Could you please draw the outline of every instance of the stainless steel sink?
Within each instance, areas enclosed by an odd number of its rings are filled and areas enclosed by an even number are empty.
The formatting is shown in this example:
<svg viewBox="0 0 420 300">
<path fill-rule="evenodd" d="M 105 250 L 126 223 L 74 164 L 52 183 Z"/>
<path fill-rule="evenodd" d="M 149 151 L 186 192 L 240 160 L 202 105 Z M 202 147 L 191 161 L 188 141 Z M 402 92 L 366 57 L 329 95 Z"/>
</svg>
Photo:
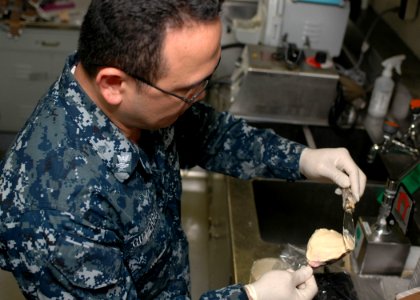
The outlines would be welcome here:
<svg viewBox="0 0 420 300">
<path fill-rule="evenodd" d="M 317 148 L 343 147 L 348 149 L 353 159 L 365 173 L 369 182 L 379 182 L 384 183 L 388 176 L 388 172 L 379 156 L 375 160 L 373 163 L 367 163 L 367 157 L 370 149 L 373 144 L 366 130 L 359 128 L 347 131 L 337 131 L 327 126 L 311 126 L 296 124 L 255 122 L 250 124 L 259 128 L 270 128 L 280 135 L 287 138 L 306 145 Z"/>
<path fill-rule="evenodd" d="M 336 195 L 334 192 L 337 186 L 333 184 L 319 183 L 308 181 L 289 182 L 282 180 L 272 180 L 262 179 L 252 181 L 252 187 L 261 239 L 267 242 L 277 243 L 282 244 L 289 243 L 297 245 L 305 245 L 315 229 L 322 228 L 334 229 L 340 232 L 342 231 L 343 213 L 341 196 Z M 370 216 L 374 217 L 378 214 L 379 204 L 377 200 L 378 195 L 383 191 L 383 184 L 369 183 L 361 200 L 356 206 L 354 214 L 355 221 L 360 216 Z"/>
<path fill-rule="evenodd" d="M 309 181 L 289 182 L 282 180 L 260 180 L 252 181 L 252 189 L 257 212 L 257 217 L 261 238 L 267 242 L 280 243 L 305 244 L 315 229 L 323 227 L 341 231 L 343 214 L 341 197 L 334 194 L 336 184 L 318 183 Z M 342 147 L 347 148 L 351 156 L 368 177 L 368 183 L 365 193 L 361 201 L 357 206 L 354 216 L 356 221 L 358 216 L 372 217 L 378 214 L 379 205 L 376 198 L 382 192 L 388 174 L 379 156 L 372 164 L 367 163 L 367 155 L 373 143 L 365 130 L 360 128 L 346 131 L 338 131 L 326 126 L 321 126 L 279 123 L 265 123 L 259 122 L 250 124 L 260 128 L 270 128 L 280 135 L 287 138 L 315 148 L 327 148 Z"/>
</svg>

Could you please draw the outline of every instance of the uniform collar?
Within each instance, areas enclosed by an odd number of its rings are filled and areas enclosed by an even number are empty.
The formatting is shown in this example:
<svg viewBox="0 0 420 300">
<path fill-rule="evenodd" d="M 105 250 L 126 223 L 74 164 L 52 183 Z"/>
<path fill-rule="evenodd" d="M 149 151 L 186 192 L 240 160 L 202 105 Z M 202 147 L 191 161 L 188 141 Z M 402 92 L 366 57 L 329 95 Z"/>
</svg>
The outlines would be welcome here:
<svg viewBox="0 0 420 300">
<path fill-rule="evenodd" d="M 74 77 L 71 71 L 78 61 L 78 56 L 75 54 L 68 57 L 64 71 L 59 83 L 61 86 L 61 90 L 66 90 L 65 99 L 72 119 L 76 124 L 78 137 L 89 142 L 98 155 L 106 164 L 118 181 L 122 182 L 129 178 L 134 171 L 139 162 L 147 174 L 152 172 L 152 171 L 146 155 L 138 146 L 134 144 L 128 139 L 124 135 L 96 105 L 83 90 Z"/>
</svg>

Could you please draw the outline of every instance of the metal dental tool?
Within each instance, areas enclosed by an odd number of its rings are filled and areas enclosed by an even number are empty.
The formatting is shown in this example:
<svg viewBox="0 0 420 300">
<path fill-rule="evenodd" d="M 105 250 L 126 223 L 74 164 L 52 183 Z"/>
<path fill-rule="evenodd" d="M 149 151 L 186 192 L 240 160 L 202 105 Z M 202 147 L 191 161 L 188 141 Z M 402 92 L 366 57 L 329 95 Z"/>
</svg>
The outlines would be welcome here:
<svg viewBox="0 0 420 300">
<path fill-rule="evenodd" d="M 345 246 L 347 251 L 350 251 L 354 249 L 355 241 L 355 228 L 353 218 L 353 214 L 355 207 L 356 201 L 349 187 L 344 189 L 342 189 L 343 205 L 344 214 L 343 219 L 343 237 Z"/>
</svg>

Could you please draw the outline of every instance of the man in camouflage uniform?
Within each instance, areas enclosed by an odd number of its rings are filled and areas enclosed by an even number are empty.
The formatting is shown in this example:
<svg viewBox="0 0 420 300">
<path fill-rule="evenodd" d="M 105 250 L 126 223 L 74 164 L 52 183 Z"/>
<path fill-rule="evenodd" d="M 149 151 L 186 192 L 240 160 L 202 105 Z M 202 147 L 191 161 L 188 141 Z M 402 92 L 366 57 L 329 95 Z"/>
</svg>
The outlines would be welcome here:
<svg viewBox="0 0 420 300">
<path fill-rule="evenodd" d="M 61 75 L 41 100 L 0 166 L 0 268 L 13 272 L 26 298 L 32 299 L 189 299 L 188 245 L 180 223 L 181 169 L 198 165 L 208 170 L 246 179 L 258 176 L 296 180 L 305 177 L 314 179 L 329 178 L 341 186 L 351 186 L 357 196 L 363 192 L 366 179 L 344 149 L 312 150 L 276 135 L 270 130 L 258 130 L 226 113 L 218 113 L 206 104 L 196 102 L 204 97 L 204 90 L 220 59 L 221 24 L 219 17 L 220 3 L 216 0 L 93 0 L 82 25 L 78 53 L 70 56 Z M 203 294 L 201 299 L 312 299 L 317 289 L 310 267 L 294 272 L 274 271 L 251 285 L 237 284 Z"/>
</svg>

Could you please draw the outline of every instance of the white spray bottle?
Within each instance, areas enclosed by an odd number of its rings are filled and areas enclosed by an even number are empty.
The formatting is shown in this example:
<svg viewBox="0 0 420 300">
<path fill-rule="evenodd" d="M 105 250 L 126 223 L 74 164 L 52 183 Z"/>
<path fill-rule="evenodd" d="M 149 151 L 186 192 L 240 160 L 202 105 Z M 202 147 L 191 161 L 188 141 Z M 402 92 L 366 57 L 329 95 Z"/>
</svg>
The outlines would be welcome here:
<svg viewBox="0 0 420 300">
<path fill-rule="evenodd" d="M 389 105 L 392 95 L 394 87 L 394 83 L 392 79 L 392 72 L 395 67 L 396 72 L 401 75 L 401 65 L 403 61 L 406 57 L 405 55 L 398 55 L 389 58 L 383 61 L 382 64 L 384 68 L 382 75 L 375 80 L 374 86 L 368 109 L 368 114 L 374 117 L 378 117 L 379 118 L 384 117 L 387 113 Z"/>
</svg>

